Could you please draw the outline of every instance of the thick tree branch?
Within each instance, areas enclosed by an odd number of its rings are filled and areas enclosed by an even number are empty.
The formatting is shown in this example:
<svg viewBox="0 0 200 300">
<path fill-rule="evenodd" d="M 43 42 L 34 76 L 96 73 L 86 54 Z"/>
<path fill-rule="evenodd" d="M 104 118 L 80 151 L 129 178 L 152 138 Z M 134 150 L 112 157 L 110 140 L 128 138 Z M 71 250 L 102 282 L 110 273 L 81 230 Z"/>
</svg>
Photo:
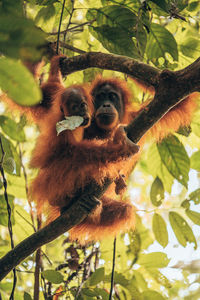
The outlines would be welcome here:
<svg viewBox="0 0 200 300">
<path fill-rule="evenodd" d="M 62 234 L 64 233 L 83 220 L 99 203 L 99 201 L 92 198 L 89 204 L 87 201 L 90 195 L 100 198 L 107 188 L 111 182 L 110 180 L 106 180 L 103 187 L 98 186 L 95 182 L 91 182 L 91 184 L 85 187 L 83 194 L 79 191 L 77 194 L 77 201 L 74 201 L 70 208 L 64 213 L 54 221 L 49 224 L 30 236 L 24 240 L 2 258 L 0 260 L 0 281 L 16 266 L 23 260 L 30 255 L 36 250 L 42 246 L 52 241 Z"/>
<path fill-rule="evenodd" d="M 194 69 L 190 69 L 191 78 L 189 76 L 185 69 L 177 72 L 173 72 L 165 70 L 160 74 L 158 87 L 155 90 L 155 95 L 154 99 L 150 104 L 146 106 L 144 110 L 139 114 L 137 118 L 126 127 L 127 136 L 133 141 L 137 143 L 140 139 L 146 132 L 149 129 L 164 115 L 174 106 L 182 100 L 191 93 L 196 91 L 200 91 L 200 61 L 198 59 Z"/>
<path fill-rule="evenodd" d="M 148 86 L 152 86 L 156 89 L 159 89 L 163 81 L 167 81 L 168 84 L 171 83 L 173 88 L 180 91 L 179 92 L 184 98 L 184 95 L 191 93 L 195 91 L 200 91 L 200 58 L 193 63 L 189 66 L 179 71 L 164 71 L 162 72 L 156 68 L 146 64 L 137 61 L 131 58 L 123 56 L 111 54 L 102 53 L 98 52 L 89 52 L 80 55 L 68 58 L 62 59 L 60 65 L 62 73 L 65 76 L 70 74 L 74 72 L 94 67 L 121 72 L 131 76 L 140 81 L 145 83 Z"/>
<path fill-rule="evenodd" d="M 62 60 L 60 65 L 63 76 L 69 75 L 74 72 L 94 67 L 121 72 L 131 76 L 141 81 L 143 81 L 148 85 L 155 87 L 158 85 L 158 79 L 160 72 L 159 70 L 153 67 L 143 63 L 137 61 L 131 58 L 123 56 L 111 54 L 102 53 L 98 52 L 91 52 L 68 58 Z"/>
<path fill-rule="evenodd" d="M 62 60 L 61 63 L 62 73 L 66 75 L 71 73 L 77 71 L 92 67 L 95 67 L 123 72 L 154 87 L 156 92 L 154 99 L 126 129 L 128 135 L 130 139 L 136 142 L 171 108 L 189 94 L 195 91 L 200 91 L 200 61 L 199 59 L 191 65 L 184 69 L 176 72 L 166 71 L 161 72 L 155 68 L 149 66 L 138 62 L 132 59 L 126 57 L 99 53 L 89 53 Z M 96 206 L 98 202 L 93 199 L 86 210 L 88 197 L 90 198 L 94 197 L 100 198 L 110 183 L 108 180 L 102 189 L 93 182 L 85 189 L 83 193 L 78 194 L 76 198 L 80 199 L 75 203 L 62 215 L 52 223 L 32 235 L 22 242 L 0 260 L 0 280 L 4 278 L 15 266 L 41 246 L 51 241 L 77 224 L 81 222 Z"/>
</svg>

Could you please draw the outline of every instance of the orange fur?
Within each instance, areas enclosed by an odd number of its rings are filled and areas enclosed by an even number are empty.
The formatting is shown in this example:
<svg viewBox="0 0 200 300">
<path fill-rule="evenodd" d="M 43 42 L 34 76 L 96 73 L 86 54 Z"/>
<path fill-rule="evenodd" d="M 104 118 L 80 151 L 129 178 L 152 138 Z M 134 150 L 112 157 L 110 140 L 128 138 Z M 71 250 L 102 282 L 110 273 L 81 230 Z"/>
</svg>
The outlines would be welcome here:
<svg viewBox="0 0 200 300">
<path fill-rule="evenodd" d="M 158 143 L 168 135 L 172 133 L 177 131 L 180 127 L 187 126 L 191 123 L 192 117 L 197 106 L 197 102 L 196 101 L 199 96 L 199 93 L 193 93 L 165 114 L 141 139 L 138 144 L 140 147 L 140 151 L 136 154 L 131 157 L 125 162 L 118 162 L 118 170 L 127 178 L 130 174 L 139 159 L 144 143 L 148 140 L 154 139 Z M 100 76 L 98 76 L 91 85 L 91 90 L 90 92 L 93 96 L 93 91 L 100 88 L 104 84 L 109 84 L 121 93 L 124 104 L 124 110 L 125 108 L 124 116 L 122 120 L 123 124 L 127 124 L 135 118 L 140 112 L 149 103 L 145 103 L 139 107 L 131 103 L 131 98 L 133 98 L 129 90 L 125 81 L 119 79 L 111 78 L 103 78 Z M 115 189 L 113 183 L 108 189 L 105 194 L 106 195 L 114 197 L 116 196 Z M 138 83 L 139 87 L 145 92 L 147 91 L 152 95 L 154 94 L 154 90 L 139 83 Z M 104 131 L 104 138 L 108 135 L 109 137 L 109 132 Z M 98 125 L 94 130 L 98 131 Z M 94 137 L 94 134 L 91 129 L 88 133 L 92 132 Z M 89 133 L 86 138 L 90 138 Z M 134 80 L 136 83 L 137 85 L 137 81 Z M 92 100 L 95 102 L 95 99 Z"/>
<path fill-rule="evenodd" d="M 152 138 L 152 137 L 158 142 L 160 141 L 170 134 L 171 134 L 179 130 L 179 128 L 186 126 L 189 126 L 192 120 L 194 113 L 197 108 L 197 100 L 199 96 L 199 93 L 193 93 L 190 95 L 181 102 L 174 107 L 168 112 L 149 130 L 145 136 L 148 138 Z"/>
<path fill-rule="evenodd" d="M 84 128 L 80 127 L 72 131 L 66 130 L 57 136 L 56 131 L 56 123 L 63 118 L 61 108 L 63 95 L 70 90 L 75 90 L 87 100 L 89 108 L 89 115 L 91 115 L 93 107 L 90 94 L 87 91 L 84 86 L 75 85 L 65 89 L 62 83 L 59 69 L 54 64 L 59 63 L 57 58 L 52 61 L 49 79 L 46 85 L 54 84 L 54 75 L 55 77 L 55 84 L 59 84 L 52 96 L 52 105 L 48 111 L 40 121 L 40 129 L 41 133 L 38 139 L 30 164 L 34 168 L 39 168 L 38 174 L 31 184 L 31 196 L 37 204 L 38 213 L 40 214 L 44 211 L 48 212 L 50 222 L 60 214 L 60 209 L 70 205 L 77 191 L 83 188 L 92 181 L 94 181 L 101 186 L 105 178 L 117 179 L 118 175 L 118 170 L 115 166 L 117 162 L 125 160 L 138 150 L 134 144 L 127 141 L 126 135 L 120 128 L 116 127 L 111 140 L 83 140 L 83 134 Z M 118 231 L 133 227 L 133 223 L 134 207 L 130 204 L 102 197 L 102 206 L 97 208 L 80 226 L 76 226 L 70 231 L 71 239 L 75 239 L 82 243 L 86 241 L 97 240 L 109 234 L 115 235 Z M 74 101 L 69 98 L 64 102 Z"/>
<path fill-rule="evenodd" d="M 60 213 L 60 208 L 69 205 L 77 190 L 83 187 L 93 179 L 100 185 L 105 177 L 117 179 L 119 171 L 127 177 L 133 169 L 139 158 L 140 152 L 133 156 L 134 150 L 130 149 L 126 142 L 121 135 L 116 139 L 118 127 L 120 123 L 127 124 L 138 115 L 141 109 L 147 105 L 146 103 L 140 107 L 134 107 L 130 100 L 132 96 L 127 86 L 125 81 L 113 78 L 109 79 L 104 79 L 98 76 L 92 84 L 90 90 L 84 86 L 72 86 L 84 94 L 89 104 L 90 114 L 93 108 L 90 94 L 95 89 L 105 83 L 111 84 L 114 87 L 121 93 L 124 105 L 124 111 L 123 118 L 115 123 L 112 134 L 107 137 L 105 131 L 105 137 L 102 139 L 82 140 L 84 131 L 82 126 L 73 132 L 65 131 L 57 137 L 55 127 L 56 122 L 60 120 L 60 103 L 62 95 L 66 90 L 63 84 L 61 74 L 59 70 L 59 57 L 55 57 L 52 61 L 48 82 L 42 85 L 44 105 L 39 105 L 34 108 L 21 108 L 33 120 L 39 124 L 41 133 L 36 145 L 31 162 L 31 166 L 40 169 L 38 175 L 33 182 L 31 188 L 31 192 L 32 196 L 37 203 L 39 214 L 47 208 L 49 216 L 49 221 L 55 219 Z M 135 221 L 135 215 L 134 208 L 128 200 L 124 201 L 119 201 L 109 198 L 110 195 L 115 196 L 115 186 L 113 183 L 101 200 L 101 206 L 81 223 L 70 230 L 70 235 L 72 240 L 78 239 L 82 244 L 88 241 L 100 239 L 134 227 Z M 141 149 L 147 139 L 155 139 L 155 141 L 160 141 L 169 134 L 177 130 L 182 126 L 186 126 L 190 124 L 192 116 L 196 108 L 196 101 L 197 93 L 194 93 L 168 112 L 164 117 L 151 128 L 139 142 Z"/>
<path fill-rule="evenodd" d="M 34 168 L 39 168 L 38 174 L 31 184 L 30 193 L 32 199 L 36 202 L 39 216 L 42 212 L 47 212 L 49 222 L 59 216 L 61 208 L 71 203 L 73 197 L 78 189 L 82 188 L 93 179 L 100 185 L 106 176 L 115 179 L 118 177 L 118 169 L 116 169 L 116 162 L 121 161 L 125 161 L 137 149 L 128 143 L 124 133 L 116 127 L 112 134 L 112 139 L 100 141 L 95 140 L 91 141 L 83 140 L 82 142 L 84 129 L 80 127 L 72 131 L 66 130 L 57 137 L 55 127 L 61 116 L 60 106 L 62 96 L 66 90 L 63 83 L 61 73 L 59 67 L 60 56 L 57 56 L 52 59 L 48 81 L 41 86 L 43 98 L 40 104 L 34 107 L 22 107 L 16 104 L 5 96 L 3 100 L 7 103 L 12 110 L 17 109 L 21 113 L 25 113 L 28 119 L 37 123 L 39 126 L 41 133 L 38 139 L 30 164 Z M 118 203 L 108 198 L 102 197 L 102 204 L 81 224 L 71 230 L 71 238 L 76 239 L 83 243 L 93 240 L 97 240 L 111 234 L 114 235 L 123 230 L 134 227 L 134 209 L 131 204 L 118 201 Z M 84 85 L 70 86 L 85 96 L 89 105 L 90 115 L 93 108 L 88 88 Z M 24 63 L 37 80 L 41 64 Z M 127 99 L 129 91 L 124 92 L 124 99 L 127 92 Z"/>
<path fill-rule="evenodd" d="M 106 237 L 116 236 L 118 234 L 125 231 L 129 230 L 130 228 L 134 229 L 135 225 L 135 210 L 132 204 L 127 201 L 119 201 L 113 200 L 105 196 L 101 198 L 102 205 L 102 209 L 100 214 L 99 219 L 89 217 L 87 218 L 79 224 L 73 227 L 70 231 L 70 235 L 72 239 L 76 239 L 78 237 L 79 242 L 83 244 L 89 241 L 93 240 L 102 239 Z"/>
</svg>

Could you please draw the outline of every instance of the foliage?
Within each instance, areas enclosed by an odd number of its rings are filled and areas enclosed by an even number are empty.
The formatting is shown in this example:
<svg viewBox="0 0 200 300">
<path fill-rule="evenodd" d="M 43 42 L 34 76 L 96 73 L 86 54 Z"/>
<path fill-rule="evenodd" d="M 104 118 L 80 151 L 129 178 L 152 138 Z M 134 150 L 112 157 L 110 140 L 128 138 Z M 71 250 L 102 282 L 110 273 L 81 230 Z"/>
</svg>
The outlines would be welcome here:
<svg viewBox="0 0 200 300">
<path fill-rule="evenodd" d="M 157 144 L 147 144 L 142 157 L 130 179 L 129 186 L 130 194 L 138 193 L 132 198 L 138 210 L 136 231 L 117 237 L 117 247 L 113 299 L 181 299 L 190 297 L 198 300 L 199 290 L 199 276 L 195 270 L 182 267 L 181 280 L 175 278 L 172 285 L 168 265 L 174 254 L 169 249 L 178 247 L 179 252 L 193 246 L 193 258 L 199 249 L 199 238 L 200 214 L 198 210 L 200 202 L 199 175 L 200 167 L 199 132 L 200 124 L 198 110 L 189 131 L 184 129 Z M 61 27 L 61 39 L 67 46 L 60 49 L 68 56 L 76 55 L 67 45 L 86 51 L 100 51 L 126 55 L 162 69 L 178 70 L 193 62 L 199 56 L 200 46 L 199 31 L 200 5 L 199 1 L 189 0 L 136 1 L 126 0 L 78 0 L 74 1 L 66 0 Z M 28 60 L 37 61 L 43 54 L 43 50 L 47 42 L 56 42 L 62 7 L 62 1 L 52 0 L 0 1 L 0 51 L 2 55 L 0 59 L 0 88 L 9 96 L 20 105 L 34 105 L 40 101 L 41 95 L 38 86 L 31 75 L 20 61 Z M 40 294 L 40 299 L 45 299 L 52 294 L 59 295 L 59 299 L 75 296 L 79 299 L 108 299 L 111 279 L 113 241 L 107 240 L 85 247 L 69 243 L 64 235 L 54 242 L 42 248 L 43 270 L 41 274 L 43 290 Z M 11 114 L 1 103 L 0 110 L 1 140 L 5 154 L 2 165 L 6 175 L 15 243 L 20 242 L 33 232 L 33 218 L 34 209 L 27 200 L 27 184 L 35 174 L 28 167 L 28 162 L 37 134 L 37 129 L 18 116 Z M 35 256 L 31 255 L 17 269 L 18 280 L 15 299 L 32 299 L 34 280 L 33 276 Z M 3 181 L 0 181 L 0 246 L 1 257 L 11 249 L 7 229 L 7 211 L 4 195 Z M 96 70 L 88 70 L 68 76 L 67 85 L 91 79 L 95 76 Z M 0 295 L 3 300 L 8 299 L 12 286 L 11 282 L 12 274 L 7 277 L 0 285 Z M 134 101 L 141 103 L 145 96 L 134 84 L 129 82 L 130 87 L 136 96 Z M 103 75 L 113 75 L 112 71 L 103 71 Z M 193 283 L 197 283 L 196 288 L 192 289 Z M 189 279 L 192 272 L 196 275 Z M 48 63 L 44 70 L 48 72 Z"/>
</svg>

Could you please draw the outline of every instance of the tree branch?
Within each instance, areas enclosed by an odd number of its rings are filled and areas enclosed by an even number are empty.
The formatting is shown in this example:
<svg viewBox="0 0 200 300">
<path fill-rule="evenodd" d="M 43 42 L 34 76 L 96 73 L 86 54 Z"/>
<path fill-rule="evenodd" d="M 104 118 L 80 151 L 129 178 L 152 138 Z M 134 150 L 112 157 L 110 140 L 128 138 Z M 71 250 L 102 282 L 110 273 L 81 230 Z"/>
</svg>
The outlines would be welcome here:
<svg viewBox="0 0 200 300">
<path fill-rule="evenodd" d="M 158 83 L 158 79 L 160 72 L 159 70 L 153 67 L 143 63 L 137 61 L 131 58 L 124 56 L 103 53 L 97 52 L 90 52 L 76 56 L 62 59 L 60 65 L 61 71 L 64 76 L 68 75 L 74 72 L 94 67 L 121 72 L 131 76 L 145 83 L 150 86 L 157 87 Z"/>
<path fill-rule="evenodd" d="M 95 200 L 93 196 L 100 198 L 106 190 L 111 182 L 110 180 L 105 180 L 103 187 L 98 186 L 95 182 L 91 182 L 90 184 L 85 187 L 83 192 L 79 191 L 77 193 L 76 198 L 70 208 L 54 221 L 49 224 L 30 236 L 17 245 L 14 249 L 8 252 L 4 257 L 0 259 L 0 281 L 16 266 L 22 261 L 36 250 L 42 246 L 52 241 L 62 234 L 64 233 L 80 222 L 99 204 L 99 200 Z M 91 195 L 92 198 L 89 204 L 87 201 Z"/>
<path fill-rule="evenodd" d="M 123 72 L 154 87 L 156 92 L 153 100 L 126 129 L 129 138 L 137 143 L 143 135 L 149 129 L 171 108 L 189 94 L 195 91 L 200 91 L 200 58 L 186 68 L 175 72 L 165 70 L 161 72 L 157 69 L 139 62 L 127 57 L 100 53 L 88 53 L 70 58 L 62 59 L 60 64 L 63 76 L 74 72 L 92 67 L 95 67 Z M 4 278 L 15 266 L 41 246 L 53 240 L 80 222 L 95 208 L 98 203 L 93 197 L 100 198 L 111 182 L 107 180 L 102 188 L 93 182 L 84 189 L 84 192 L 79 191 L 76 198 L 77 200 L 68 210 L 52 223 L 46 226 L 23 241 L 3 257 L 0 261 L 0 280 Z M 88 198 L 92 199 L 89 204 L 87 202 Z"/>
<path fill-rule="evenodd" d="M 166 70 L 162 71 L 160 74 L 157 88 L 155 88 L 155 95 L 153 101 L 148 105 L 144 109 L 126 128 L 127 135 L 133 142 L 137 143 L 144 134 L 160 119 L 174 106 L 176 105 L 187 96 L 193 92 L 200 91 L 200 60 L 198 59 L 195 64 L 194 68 L 186 68 L 182 70 L 177 72 L 173 72 Z M 186 73 L 189 72 L 190 76 Z"/>
</svg>

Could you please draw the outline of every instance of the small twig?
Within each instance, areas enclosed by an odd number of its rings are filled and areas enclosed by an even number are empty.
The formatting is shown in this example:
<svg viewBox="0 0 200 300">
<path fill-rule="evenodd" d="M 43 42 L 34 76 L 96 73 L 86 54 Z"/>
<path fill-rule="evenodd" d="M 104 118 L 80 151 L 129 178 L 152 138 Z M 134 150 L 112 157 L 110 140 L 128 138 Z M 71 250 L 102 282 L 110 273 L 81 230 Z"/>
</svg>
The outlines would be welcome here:
<svg viewBox="0 0 200 300">
<path fill-rule="evenodd" d="M 69 28 L 67 28 L 67 29 L 60 32 L 60 34 L 64 34 L 68 32 L 75 31 L 73 30 L 80 28 L 81 26 L 81 28 L 85 26 L 86 25 L 90 25 L 95 21 L 97 20 L 95 18 L 94 20 L 85 22 L 80 24 L 77 24 L 76 26 Z M 48 35 L 56 35 L 59 33 L 57 32 L 52 32 L 48 33 Z"/>
<path fill-rule="evenodd" d="M 71 45 L 65 43 L 61 41 L 60 42 L 60 46 L 64 48 L 80 54 L 82 54 L 86 53 L 86 51 L 79 49 Z"/>
<path fill-rule="evenodd" d="M 91 260 L 94 255 L 96 256 L 97 250 L 92 250 L 92 252 L 90 254 L 84 261 L 81 265 L 84 267 L 82 281 L 78 288 L 76 292 L 75 299 L 78 299 L 78 295 L 79 296 L 83 286 L 85 282 L 89 277 L 91 273 Z"/>
<path fill-rule="evenodd" d="M 3 166 L 3 162 L 5 157 L 5 153 L 4 151 L 2 141 L 0 136 L 0 144 L 2 155 L 0 163 L 0 172 L 3 180 L 4 192 L 4 196 L 6 201 L 8 214 L 8 229 L 10 237 L 11 244 L 11 248 L 14 249 L 13 231 L 12 228 L 11 215 L 12 213 L 8 198 L 7 189 L 7 183 L 4 172 Z M 13 285 L 10 297 L 9 299 L 12 300 L 14 300 L 14 294 L 17 281 L 16 270 L 17 269 L 13 268 Z"/>
<path fill-rule="evenodd" d="M 20 273 L 34 274 L 34 272 L 32 271 L 25 270 L 21 270 L 17 268 L 16 267 L 16 271 Z"/>
<path fill-rule="evenodd" d="M 15 212 L 28 224 L 32 227 L 35 232 L 36 232 L 32 223 L 27 220 L 17 209 Z"/>
<path fill-rule="evenodd" d="M 112 298 L 113 289 L 114 285 L 114 279 L 115 265 L 116 249 L 116 237 L 115 237 L 113 245 L 113 263 L 112 267 L 111 280 L 111 285 L 110 289 L 109 300 L 113 299 Z"/>
<path fill-rule="evenodd" d="M 47 289 L 45 279 L 41 274 L 41 282 L 42 290 L 44 298 L 45 299 L 47 299 Z"/>
<path fill-rule="evenodd" d="M 115 295 L 116 299 L 120 300 L 119 292 L 118 291 L 116 285 L 114 287 Z"/>
<path fill-rule="evenodd" d="M 75 10 L 74 6 L 75 4 L 75 0 L 71 0 L 72 5 L 72 9 L 70 13 L 69 21 L 67 25 L 66 29 L 64 33 L 63 40 L 65 42 L 66 37 L 70 24 L 71 26 L 71 22 L 73 15 L 73 14 Z"/>
<path fill-rule="evenodd" d="M 94 266 L 94 270 L 96 270 L 99 264 L 99 248 L 96 248 L 95 261 Z"/>
<path fill-rule="evenodd" d="M 59 51 L 59 45 L 60 35 L 60 31 L 62 22 L 63 12 L 64 12 L 65 0 L 63 0 L 62 8 L 59 24 L 58 32 L 57 43 L 56 51 L 57 55 Z"/>
</svg>

